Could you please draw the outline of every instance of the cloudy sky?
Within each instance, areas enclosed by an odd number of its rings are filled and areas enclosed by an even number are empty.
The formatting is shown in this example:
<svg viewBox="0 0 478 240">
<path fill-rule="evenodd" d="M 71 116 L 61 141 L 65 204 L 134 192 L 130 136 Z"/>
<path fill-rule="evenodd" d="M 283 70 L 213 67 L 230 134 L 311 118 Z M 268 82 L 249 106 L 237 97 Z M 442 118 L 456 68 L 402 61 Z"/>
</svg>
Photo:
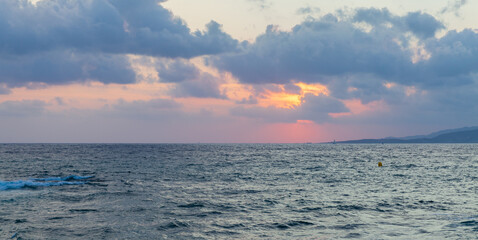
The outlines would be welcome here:
<svg viewBox="0 0 478 240">
<path fill-rule="evenodd" d="M 193 142 L 311 142 L 423 134 L 442 129 L 478 125 L 478 23 L 476 19 L 478 1 L 464 0 L 293 0 L 144 0 L 140 1 L 122 0 L 1 0 L 0 8 L 0 142 L 124 142 L 128 143 Z"/>
</svg>

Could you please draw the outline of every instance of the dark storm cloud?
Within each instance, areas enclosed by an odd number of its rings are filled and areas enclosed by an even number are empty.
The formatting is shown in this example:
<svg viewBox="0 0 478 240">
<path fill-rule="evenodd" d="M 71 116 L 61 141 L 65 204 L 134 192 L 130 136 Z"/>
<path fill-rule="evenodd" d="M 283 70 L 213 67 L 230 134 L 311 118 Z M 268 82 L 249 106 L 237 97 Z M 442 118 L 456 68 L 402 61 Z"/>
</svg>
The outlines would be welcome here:
<svg viewBox="0 0 478 240">
<path fill-rule="evenodd" d="M 134 83 L 134 75 L 129 64 L 126 60 L 125 54 L 145 55 L 159 57 L 174 58 L 178 57 L 187 58 L 208 54 L 215 54 L 236 49 L 238 42 L 222 31 L 220 25 L 213 21 L 208 24 L 205 31 L 192 32 L 182 20 L 173 16 L 171 12 L 161 6 L 157 0 L 132 1 L 124 0 L 109 1 L 105 0 L 65 1 L 60 0 L 40 1 L 35 5 L 26 0 L 5 0 L 0 2 L 0 62 L 4 65 L 0 67 L 0 81 L 15 86 L 31 82 L 43 82 L 49 84 L 56 84 L 79 80 L 93 79 L 107 83 Z"/>
</svg>

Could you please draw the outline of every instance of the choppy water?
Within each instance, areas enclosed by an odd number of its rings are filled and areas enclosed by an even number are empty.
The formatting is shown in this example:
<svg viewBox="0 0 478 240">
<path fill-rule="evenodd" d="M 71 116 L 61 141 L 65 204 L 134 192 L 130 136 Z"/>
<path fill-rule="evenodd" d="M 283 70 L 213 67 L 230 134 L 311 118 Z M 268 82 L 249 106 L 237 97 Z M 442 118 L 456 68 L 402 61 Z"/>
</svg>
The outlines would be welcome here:
<svg viewBox="0 0 478 240">
<path fill-rule="evenodd" d="M 240 144 L 219 145 L 215 144 L 103 145 L 34 144 L 15 145 L 0 145 L 0 239 L 13 239 L 333 239 L 352 238 L 377 239 L 476 239 L 478 235 L 478 145 L 439 144 L 407 145 L 343 145 L 289 144 L 280 145 Z M 376 167 L 379 161 L 383 162 L 383 168 Z"/>
</svg>

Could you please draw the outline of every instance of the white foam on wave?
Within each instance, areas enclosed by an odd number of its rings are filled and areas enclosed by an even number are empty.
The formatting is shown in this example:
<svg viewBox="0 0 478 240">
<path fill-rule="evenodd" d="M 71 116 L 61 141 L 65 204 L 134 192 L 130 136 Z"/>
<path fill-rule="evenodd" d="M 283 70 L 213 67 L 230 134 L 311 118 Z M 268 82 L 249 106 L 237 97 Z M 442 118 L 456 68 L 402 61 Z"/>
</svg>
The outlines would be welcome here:
<svg viewBox="0 0 478 240">
<path fill-rule="evenodd" d="M 88 179 L 94 176 L 79 176 L 71 175 L 73 176 L 61 177 L 35 178 L 31 178 L 28 180 L 6 181 L 0 181 L 0 191 L 8 190 L 13 189 L 29 188 L 44 187 L 54 186 L 69 185 L 79 185 L 87 183 L 86 181 L 77 181 L 82 180 Z M 76 181 L 69 181 L 71 180 L 78 180 Z"/>
</svg>

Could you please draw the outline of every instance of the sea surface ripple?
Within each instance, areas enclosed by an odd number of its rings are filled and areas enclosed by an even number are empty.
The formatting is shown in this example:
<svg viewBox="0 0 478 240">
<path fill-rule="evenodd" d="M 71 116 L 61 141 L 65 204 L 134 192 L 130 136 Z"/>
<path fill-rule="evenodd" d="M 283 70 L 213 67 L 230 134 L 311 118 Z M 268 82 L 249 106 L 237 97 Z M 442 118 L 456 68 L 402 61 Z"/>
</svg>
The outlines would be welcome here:
<svg viewBox="0 0 478 240">
<path fill-rule="evenodd" d="M 346 239 L 478 239 L 478 144 L 372 144 L 368 145 L 316 144 L 2 144 L 0 148 L 0 239 Z M 377 162 L 382 162 L 384 167 L 378 167 Z"/>
</svg>

